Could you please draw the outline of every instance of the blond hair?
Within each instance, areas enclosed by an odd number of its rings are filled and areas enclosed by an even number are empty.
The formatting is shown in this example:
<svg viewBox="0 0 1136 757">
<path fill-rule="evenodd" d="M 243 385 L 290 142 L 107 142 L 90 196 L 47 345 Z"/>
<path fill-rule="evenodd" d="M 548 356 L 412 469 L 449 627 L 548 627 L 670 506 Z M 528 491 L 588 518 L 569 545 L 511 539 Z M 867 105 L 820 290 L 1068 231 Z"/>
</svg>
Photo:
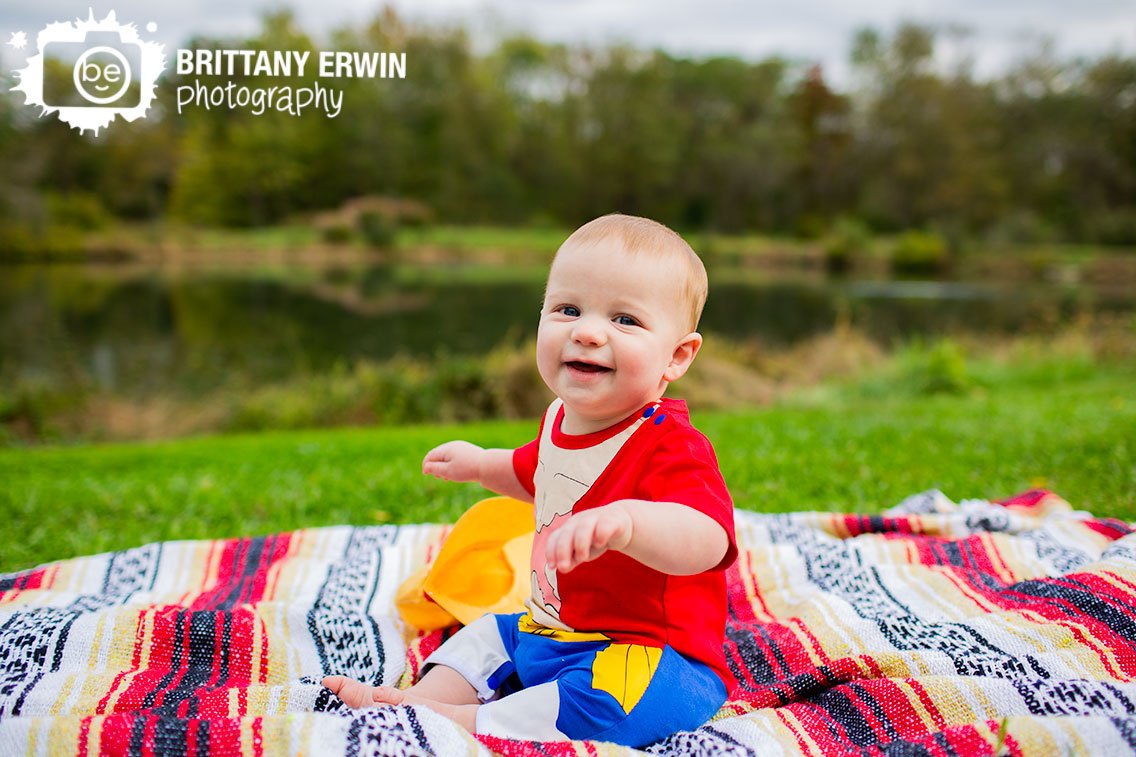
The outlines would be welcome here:
<svg viewBox="0 0 1136 757">
<path fill-rule="evenodd" d="M 591 246 L 614 238 L 622 243 L 623 252 L 633 258 L 644 256 L 653 261 L 675 262 L 681 274 L 679 283 L 681 300 L 689 309 L 689 329 L 695 331 L 707 298 L 708 285 L 706 272 L 702 261 L 686 241 L 677 233 L 661 223 L 642 217 L 613 213 L 595 219 L 581 226 L 564 241 L 556 253 L 557 257 L 565 251 L 574 248 Z"/>
</svg>

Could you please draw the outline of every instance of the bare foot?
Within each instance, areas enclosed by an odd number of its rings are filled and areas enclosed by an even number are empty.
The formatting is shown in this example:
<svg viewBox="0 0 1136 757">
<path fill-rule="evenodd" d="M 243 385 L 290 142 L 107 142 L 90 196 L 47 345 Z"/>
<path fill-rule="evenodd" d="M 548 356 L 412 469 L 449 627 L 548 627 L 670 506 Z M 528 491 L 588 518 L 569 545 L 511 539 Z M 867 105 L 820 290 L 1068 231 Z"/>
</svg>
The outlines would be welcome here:
<svg viewBox="0 0 1136 757">
<path fill-rule="evenodd" d="M 322 678 L 321 684 L 332 691 L 348 706 L 355 709 L 371 707 L 379 705 L 423 705 L 454 721 L 471 733 L 475 731 L 477 704 L 457 704 L 439 701 L 417 694 L 412 691 L 405 691 L 387 686 L 373 686 L 339 675 Z"/>
<path fill-rule="evenodd" d="M 398 705 L 404 702 L 406 695 L 401 691 L 395 688 L 387 686 L 372 686 L 359 681 L 342 676 L 337 675 L 323 678 L 321 684 L 332 691 L 348 706 L 355 709 L 374 706 L 378 704 Z"/>
</svg>

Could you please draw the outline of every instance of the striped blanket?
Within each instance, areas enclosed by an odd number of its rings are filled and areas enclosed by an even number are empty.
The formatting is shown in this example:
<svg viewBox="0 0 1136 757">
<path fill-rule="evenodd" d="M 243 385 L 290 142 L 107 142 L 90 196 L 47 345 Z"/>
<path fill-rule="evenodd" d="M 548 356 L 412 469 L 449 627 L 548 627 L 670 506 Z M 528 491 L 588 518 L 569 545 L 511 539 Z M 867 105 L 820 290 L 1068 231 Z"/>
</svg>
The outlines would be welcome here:
<svg viewBox="0 0 1136 757">
<path fill-rule="evenodd" d="M 1114 754 L 1136 752 L 1136 535 L 1131 525 L 1075 512 L 1055 494 L 1034 491 L 1005 502 L 966 501 L 956 505 L 934 491 L 913 497 L 881 516 L 738 513 L 739 559 L 729 574 L 730 613 L 725 652 L 737 682 L 717 717 L 697 731 L 680 733 L 646 750 L 656 754 L 892 753 L 897 754 Z M 158 543 L 120 552 L 64 561 L 0 577 L 0 754 L 396 754 L 615 755 L 632 751 L 591 741 L 541 744 L 472 737 L 433 712 L 413 706 L 350 711 L 316 682 L 327 672 L 407 685 L 446 633 L 413 634 L 391 610 L 399 582 L 434 555 L 447 530 L 440 525 L 317 528 L 253 539 Z"/>
</svg>

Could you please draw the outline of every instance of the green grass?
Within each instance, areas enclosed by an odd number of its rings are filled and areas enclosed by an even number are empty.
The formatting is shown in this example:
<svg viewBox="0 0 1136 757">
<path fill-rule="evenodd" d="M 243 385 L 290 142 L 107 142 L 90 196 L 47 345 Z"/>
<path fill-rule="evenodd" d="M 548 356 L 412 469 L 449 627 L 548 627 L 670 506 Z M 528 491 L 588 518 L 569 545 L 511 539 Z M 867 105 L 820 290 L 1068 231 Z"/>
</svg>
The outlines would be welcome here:
<svg viewBox="0 0 1136 757">
<path fill-rule="evenodd" d="M 172 223 L 117 224 L 88 235 L 88 243 L 95 248 L 146 249 L 154 245 L 171 242 L 191 250 L 261 252 L 285 250 L 294 251 L 326 245 L 318 228 L 311 222 L 295 221 L 263 227 L 238 229 L 189 226 Z M 473 263 L 486 255 L 507 255 L 510 264 L 531 260 L 544 267 L 570 232 L 570 228 L 551 225 L 533 226 L 458 225 L 438 223 L 419 227 L 405 226 L 397 230 L 395 249 L 412 252 L 423 247 L 434 247 L 458 253 Z M 730 265 L 771 255 L 813 257 L 824 244 L 823 239 L 807 240 L 791 236 L 754 233 L 722 233 L 685 229 L 684 234 L 699 251 L 719 264 Z M 1104 257 L 1127 256 L 1136 251 L 1131 247 L 1103 247 L 1099 245 L 1054 243 L 1012 244 L 994 247 L 975 241 L 966 258 L 1019 258 L 1068 264 L 1082 264 Z M 895 235 L 872 236 L 864 253 L 871 258 L 886 259 L 895 242 Z M 344 247 L 365 249 L 365 244 L 357 236 Z M 492 263 L 499 268 L 501 262 L 495 258 Z"/>
<path fill-rule="evenodd" d="M 770 409 L 696 415 L 696 421 L 715 444 L 726 479 L 739 508 L 762 511 L 821 510 L 876 512 L 917 491 L 937 487 L 953 498 L 1002 497 L 1037 485 L 1052 488 L 1078 507 L 1100 515 L 1136 520 L 1136 403 L 1131 391 L 1136 372 L 1131 365 L 1043 360 L 1022 365 L 984 363 L 967 367 L 969 387 L 960 394 L 921 395 L 899 359 L 893 372 L 879 372 L 855 384 L 821 386 Z M 333 430 L 201 438 L 164 443 L 0 450 L 0 506 L 6 526 L 0 534 L 0 572 L 19 569 L 52 560 L 169 539 L 227 537 L 342 523 L 450 521 L 485 493 L 478 487 L 437 481 L 419 474 L 421 457 L 431 446 L 457 436 L 491 447 L 524 443 L 535 431 L 533 422 L 513 422 L 444 427 Z"/>
<path fill-rule="evenodd" d="M 224 229 L 220 228 L 194 229 L 188 236 L 188 243 L 200 248 L 209 250 L 246 249 L 256 250 L 295 249 L 320 243 L 319 230 L 310 224 L 289 224 L 248 229 Z"/>
<path fill-rule="evenodd" d="M 400 247 L 411 247 L 425 245 L 469 251 L 490 250 L 545 253 L 541 260 L 548 260 L 570 233 L 571 229 L 552 227 L 530 227 L 430 225 L 419 228 L 404 228 L 399 231 L 397 243 Z"/>
<path fill-rule="evenodd" d="M 89 234 L 88 241 L 96 247 L 122 247 L 133 250 L 144 249 L 156 244 L 171 243 L 205 251 L 228 250 L 245 250 L 262 251 L 303 248 L 320 243 L 319 230 L 312 224 L 283 224 L 259 228 L 241 229 L 212 228 L 184 225 L 174 222 L 153 222 L 149 223 L 119 223 Z"/>
<path fill-rule="evenodd" d="M 533 227 L 429 225 L 421 227 L 403 227 L 398 230 L 395 245 L 401 248 L 412 248 L 424 245 L 471 252 L 482 251 L 538 252 L 547 254 L 542 260 L 551 256 L 570 232 L 570 229 Z M 313 224 L 283 224 L 249 229 L 227 229 L 213 228 L 194 230 L 190 238 L 195 245 L 205 249 L 250 249 L 257 250 L 297 248 L 322 243 L 318 229 Z"/>
</svg>

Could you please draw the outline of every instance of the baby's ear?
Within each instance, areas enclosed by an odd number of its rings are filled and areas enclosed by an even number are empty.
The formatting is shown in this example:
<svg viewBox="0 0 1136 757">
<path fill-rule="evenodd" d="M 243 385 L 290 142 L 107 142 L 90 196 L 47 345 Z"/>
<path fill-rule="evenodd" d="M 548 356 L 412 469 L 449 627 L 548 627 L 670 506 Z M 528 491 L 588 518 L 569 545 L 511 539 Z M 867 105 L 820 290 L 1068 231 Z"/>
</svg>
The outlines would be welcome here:
<svg viewBox="0 0 1136 757">
<path fill-rule="evenodd" d="M 675 381 L 684 375 L 692 363 L 703 343 L 703 338 L 698 332 L 691 332 L 681 339 L 673 353 L 671 359 L 663 375 L 664 380 L 671 382 Z"/>
</svg>

